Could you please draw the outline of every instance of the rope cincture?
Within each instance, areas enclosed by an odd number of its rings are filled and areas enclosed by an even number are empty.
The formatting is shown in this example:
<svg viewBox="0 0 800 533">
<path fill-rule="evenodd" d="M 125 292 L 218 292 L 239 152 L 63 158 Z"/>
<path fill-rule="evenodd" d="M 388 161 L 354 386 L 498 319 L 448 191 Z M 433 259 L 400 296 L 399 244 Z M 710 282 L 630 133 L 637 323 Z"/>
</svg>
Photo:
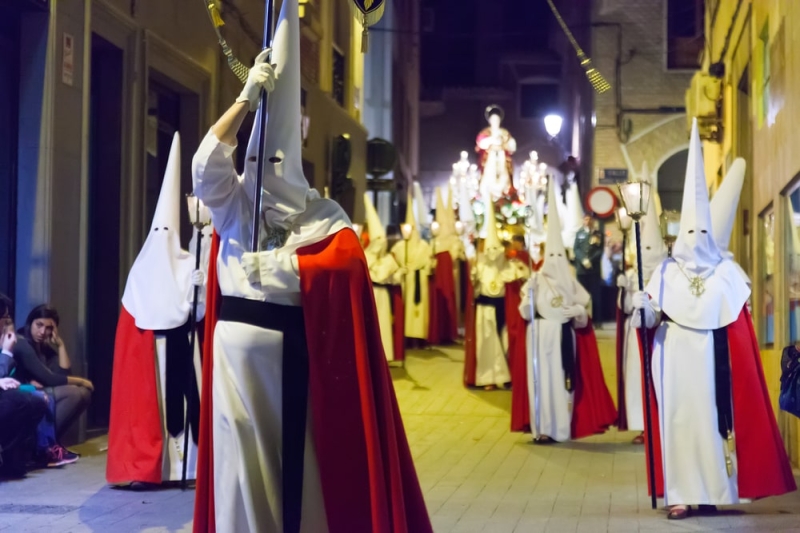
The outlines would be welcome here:
<svg viewBox="0 0 800 533">
<path fill-rule="evenodd" d="M 547 0 L 549 6 L 555 17 L 576 53 L 578 59 L 590 83 L 597 93 L 601 94 L 611 89 L 611 85 L 593 65 L 590 58 L 584 52 L 576 40 L 554 4 L 552 0 Z"/>
<path fill-rule="evenodd" d="M 220 29 L 225 23 L 221 16 L 220 12 L 215 0 L 204 0 L 204 5 L 208 14 L 222 51 L 226 58 L 229 67 L 236 76 L 244 85 L 248 79 L 249 69 L 234 56 L 232 51 L 221 33 Z"/>
</svg>

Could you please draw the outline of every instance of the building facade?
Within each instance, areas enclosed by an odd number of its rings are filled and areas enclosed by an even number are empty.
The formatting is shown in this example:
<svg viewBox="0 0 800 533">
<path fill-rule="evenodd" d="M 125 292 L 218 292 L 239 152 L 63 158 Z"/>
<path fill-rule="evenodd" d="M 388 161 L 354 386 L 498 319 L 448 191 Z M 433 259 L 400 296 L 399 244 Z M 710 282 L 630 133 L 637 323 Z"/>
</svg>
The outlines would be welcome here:
<svg viewBox="0 0 800 533">
<path fill-rule="evenodd" d="M 640 176 L 646 163 L 652 178 L 656 181 L 664 209 L 679 210 L 688 148 L 687 122 L 685 110 L 685 92 L 694 71 L 699 65 L 699 56 L 703 48 L 703 0 L 601 0 L 595 2 L 592 20 L 592 61 L 612 85 L 612 90 L 595 96 L 594 175 L 594 184 L 610 184 L 613 174 L 625 182 L 625 174 L 617 171 L 626 169 L 629 179 Z"/>
<path fill-rule="evenodd" d="M 710 189 L 714 189 L 735 158 L 742 157 L 747 161 L 747 172 L 731 246 L 737 258 L 752 279 L 752 306 L 767 382 L 785 442 L 795 465 L 800 462 L 800 425 L 795 417 L 778 410 L 781 348 L 799 341 L 798 313 L 800 294 L 800 154 L 796 148 L 800 139 L 795 122 L 800 116 L 800 96 L 790 89 L 792 79 L 800 74 L 800 58 L 793 53 L 792 35 L 800 29 L 800 4 L 775 0 L 741 0 L 729 1 L 706 1 L 704 14 L 707 35 L 706 52 L 702 68 L 695 75 L 687 95 L 687 102 L 696 85 L 714 85 L 718 90 L 707 92 L 711 103 L 695 97 L 689 111 L 701 118 L 709 138 L 711 129 L 719 132 L 713 142 L 704 143 L 707 177 Z"/>
<path fill-rule="evenodd" d="M 27 0 L 3 3 L 4 16 L 0 18 L 0 182 L 3 189 L 0 244 L 0 290 L 15 298 L 17 323 L 22 323 L 31 307 L 47 301 L 61 313 L 60 332 L 72 356 L 75 371 L 92 379 L 97 389 L 88 424 L 99 428 L 107 425 L 116 320 L 127 274 L 142 244 L 155 208 L 173 132 L 180 131 L 182 144 L 182 191 L 191 192 L 191 157 L 211 124 L 232 103 L 243 86 L 227 67 L 203 2 L 152 0 Z M 334 163 L 345 181 L 339 198 L 354 219 L 363 212 L 362 202 L 356 202 L 365 189 L 367 129 L 362 125 L 364 102 L 364 57 L 361 52 L 362 29 L 344 0 L 300 0 L 302 22 L 302 75 L 305 133 L 303 156 L 307 180 L 320 191 L 331 186 Z M 265 3 L 252 0 L 218 0 L 217 4 L 225 24 L 221 30 L 238 59 L 249 66 L 260 48 Z M 349 139 L 351 158 L 346 166 L 333 150 L 334 139 Z M 188 215 L 182 215 L 182 241 L 187 246 L 190 235 Z M 245 147 L 251 125 L 245 124 L 238 143 Z M 244 150 L 239 150 L 237 160 L 241 168 Z"/>
</svg>

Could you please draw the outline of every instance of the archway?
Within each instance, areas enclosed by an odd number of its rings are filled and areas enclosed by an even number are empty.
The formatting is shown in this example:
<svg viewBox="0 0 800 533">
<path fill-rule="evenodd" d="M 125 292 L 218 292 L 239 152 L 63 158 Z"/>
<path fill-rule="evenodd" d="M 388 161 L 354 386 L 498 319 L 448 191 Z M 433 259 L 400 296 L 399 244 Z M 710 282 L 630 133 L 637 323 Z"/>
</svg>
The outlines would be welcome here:
<svg viewBox="0 0 800 533">
<path fill-rule="evenodd" d="M 682 148 L 665 159 L 657 169 L 657 187 L 663 209 L 680 211 L 681 207 L 688 156 L 688 148 Z"/>
</svg>

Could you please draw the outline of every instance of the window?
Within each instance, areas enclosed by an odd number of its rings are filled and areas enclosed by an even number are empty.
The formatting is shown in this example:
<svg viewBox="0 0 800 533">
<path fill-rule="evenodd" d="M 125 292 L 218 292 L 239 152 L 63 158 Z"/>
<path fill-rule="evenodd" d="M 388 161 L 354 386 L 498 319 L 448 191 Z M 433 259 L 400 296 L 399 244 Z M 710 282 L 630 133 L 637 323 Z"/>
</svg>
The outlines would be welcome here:
<svg viewBox="0 0 800 533">
<path fill-rule="evenodd" d="M 346 68 L 345 57 L 337 48 L 333 48 L 333 71 L 332 94 L 333 98 L 340 106 L 344 107 L 345 103 L 345 84 Z"/>
<path fill-rule="evenodd" d="M 775 218 L 774 211 L 770 210 L 760 216 L 761 241 L 764 246 L 760 246 L 761 276 L 759 289 L 762 296 L 761 303 L 762 315 L 760 337 L 764 346 L 770 347 L 774 345 L 775 339 L 775 325 L 774 321 L 775 311 L 775 283 L 774 278 L 775 268 L 775 234 L 774 230 Z"/>
<path fill-rule="evenodd" d="M 350 40 L 350 30 L 352 17 L 352 13 L 349 6 L 345 5 L 345 0 L 335 0 L 332 4 L 334 11 L 333 31 L 332 86 L 332 95 L 334 99 L 340 106 L 345 107 L 346 97 L 346 89 L 347 69 L 346 56 L 349 50 Z"/>
<path fill-rule="evenodd" d="M 789 343 L 794 343 L 800 341 L 800 188 L 798 188 L 787 197 L 788 212 L 787 210 L 786 252 L 787 278 L 786 282 L 788 299 Z"/>
<path fill-rule="evenodd" d="M 705 4 L 704 0 L 667 0 L 667 38 L 665 42 L 667 47 L 666 54 L 667 68 L 677 70 L 694 70 L 700 68 L 700 57 L 704 44 L 704 12 Z"/>
<path fill-rule="evenodd" d="M 520 118 L 525 119 L 537 119 L 545 117 L 549 113 L 557 109 L 559 101 L 559 88 L 557 84 L 553 83 L 528 83 L 520 85 L 519 96 L 519 102 Z"/>
</svg>

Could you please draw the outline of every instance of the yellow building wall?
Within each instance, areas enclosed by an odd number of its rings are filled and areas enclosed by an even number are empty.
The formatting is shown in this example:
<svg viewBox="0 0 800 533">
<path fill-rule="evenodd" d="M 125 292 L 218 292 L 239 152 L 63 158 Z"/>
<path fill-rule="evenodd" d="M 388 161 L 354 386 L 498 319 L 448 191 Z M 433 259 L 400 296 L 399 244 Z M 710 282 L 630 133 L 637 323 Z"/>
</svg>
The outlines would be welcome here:
<svg viewBox="0 0 800 533">
<path fill-rule="evenodd" d="M 708 56 L 704 65 L 721 60 L 725 63 L 722 123 L 724 133 L 722 143 L 715 145 L 706 144 L 706 171 L 713 176 L 720 169 L 723 175 L 735 157 L 745 156 L 749 169 L 740 207 L 748 212 L 749 235 L 744 235 L 742 217 L 737 221 L 731 248 L 753 279 L 753 317 L 759 337 L 763 342 L 764 300 L 764 252 L 766 245 L 761 214 L 771 211 L 775 214 L 773 291 L 774 295 L 774 344 L 762 348 L 761 353 L 767 385 L 781 432 L 793 463 L 800 464 L 800 420 L 779 410 L 777 403 L 780 384 L 780 360 L 782 348 L 789 343 L 789 304 L 788 300 L 785 229 L 790 215 L 783 192 L 800 172 L 800 131 L 797 126 L 800 121 L 800 95 L 789 88 L 800 86 L 800 57 L 793 53 L 800 39 L 800 2 L 780 0 L 744 0 L 740 2 L 721 2 L 712 24 L 711 13 L 706 12 L 706 32 L 708 40 Z M 749 109 L 746 117 L 737 112 L 742 97 L 738 85 L 746 69 L 749 75 Z M 743 130 L 748 133 L 753 145 L 748 146 L 741 139 Z M 769 85 L 765 87 L 764 78 L 769 71 Z"/>
</svg>

